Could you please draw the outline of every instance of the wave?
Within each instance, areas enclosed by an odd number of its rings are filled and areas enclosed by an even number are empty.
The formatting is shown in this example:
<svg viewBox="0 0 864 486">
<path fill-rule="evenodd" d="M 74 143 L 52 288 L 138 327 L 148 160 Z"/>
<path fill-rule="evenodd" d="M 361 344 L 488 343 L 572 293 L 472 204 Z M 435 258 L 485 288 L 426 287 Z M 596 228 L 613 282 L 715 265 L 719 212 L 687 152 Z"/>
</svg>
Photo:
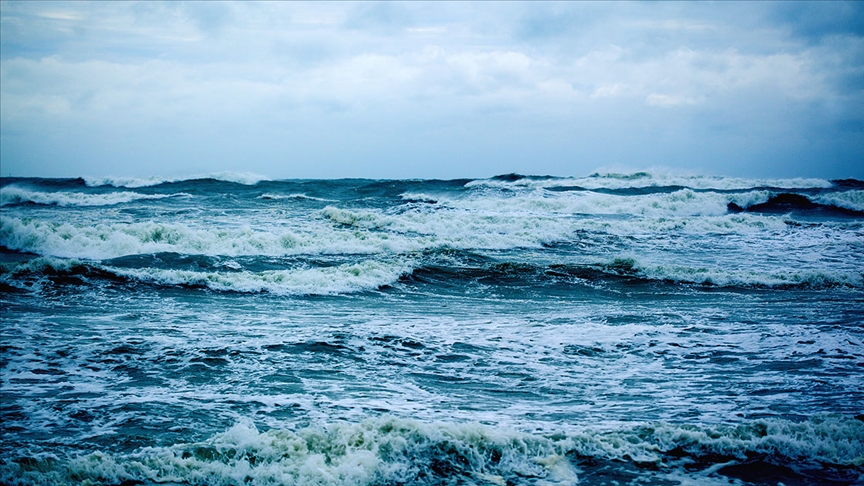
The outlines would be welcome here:
<svg viewBox="0 0 864 486">
<path fill-rule="evenodd" d="M 152 177 L 142 178 L 110 176 L 106 177 L 84 177 L 87 186 L 93 187 L 106 186 L 135 188 L 155 186 L 168 183 L 201 180 L 213 180 L 248 185 L 254 185 L 260 182 L 272 180 L 268 177 L 252 173 L 244 172 L 218 172 L 214 173 L 210 173 L 171 178 L 165 177 Z"/>
<path fill-rule="evenodd" d="M 662 264 L 658 265 L 641 263 L 633 258 L 620 258 L 599 266 L 619 275 L 637 277 L 645 280 L 683 284 L 693 284 L 705 286 L 755 288 L 820 288 L 841 287 L 864 288 L 864 274 L 860 270 L 796 269 L 792 268 L 774 269 L 740 269 L 721 266 L 695 266 Z"/>
<path fill-rule="evenodd" d="M 329 295 L 346 294 L 374 290 L 396 283 L 399 279 L 414 270 L 410 261 L 363 261 L 338 265 L 277 270 L 250 271 L 233 261 L 218 263 L 224 270 L 197 270 L 170 268 L 140 267 L 125 267 L 111 264 L 50 257 L 37 257 L 25 262 L 0 262 L 0 283 L 11 289 L 32 290 L 40 287 L 44 278 L 63 285 L 72 283 L 90 284 L 96 281 L 123 282 L 133 282 L 164 286 L 203 288 L 221 292 L 258 293 L 264 292 L 280 295 Z M 163 260 L 157 256 L 154 260 Z"/>
<path fill-rule="evenodd" d="M 258 199 L 279 201 L 282 200 L 308 200 L 322 202 L 339 202 L 334 199 L 329 199 L 310 196 L 305 194 L 299 193 L 284 195 L 266 193 L 259 196 L 258 195 Z"/>
<path fill-rule="evenodd" d="M 315 254 L 349 255 L 383 253 L 406 253 L 422 250 L 435 243 L 424 237 L 401 237 L 384 233 L 367 231 L 346 231 L 322 223 L 289 229 L 255 230 L 248 228 L 225 228 L 197 229 L 182 223 L 160 223 L 152 222 L 101 224 L 93 226 L 0 216 L 0 245 L 12 250 L 56 257 L 103 260 L 132 255 L 170 252 L 191 255 L 208 255 L 241 256 L 245 255 L 272 256 Z"/>
<path fill-rule="evenodd" d="M 484 186 L 498 188 L 528 187 L 535 188 L 557 188 L 570 187 L 590 190 L 605 189 L 617 189 L 660 187 L 671 187 L 678 186 L 684 188 L 706 190 L 743 190 L 759 188 L 795 189 L 816 188 L 826 189 L 835 186 L 830 180 L 814 178 L 770 179 L 757 179 L 735 178 L 718 176 L 682 174 L 658 169 L 628 173 L 610 172 L 597 172 L 585 177 L 526 176 L 515 174 L 502 175 L 487 179 L 474 180 L 468 183 L 468 187 Z"/>
<path fill-rule="evenodd" d="M 853 194 L 843 193 L 836 193 L 822 196 L 817 203 L 804 195 L 789 193 L 782 193 L 771 196 L 767 201 L 742 207 L 736 203 L 730 202 L 727 207 L 730 212 L 739 212 L 743 211 L 774 214 L 793 213 L 811 215 L 864 217 L 864 210 L 854 208 L 864 208 L 864 191 L 848 191 Z"/>
<path fill-rule="evenodd" d="M 276 429 L 259 431 L 251 420 L 241 420 L 228 430 L 200 442 L 145 448 L 126 454 L 102 450 L 68 458 L 28 456 L 25 450 L 0 464 L 0 483 L 19 486 L 41 484 L 131 484 L 150 483 L 279 485 L 283 484 L 358 485 L 387 484 L 552 484 L 603 483 L 613 480 L 631 483 L 727 483 L 758 478 L 776 485 L 778 479 L 795 484 L 856 484 L 864 475 L 864 423 L 860 419 L 835 416 L 815 417 L 802 422 L 773 419 L 753 420 L 731 425 L 683 425 L 655 423 L 626 426 L 615 429 L 585 429 L 546 435 L 471 423 L 427 423 L 386 416 L 355 423 L 339 422 L 296 430 Z"/>
<path fill-rule="evenodd" d="M 732 194 L 723 194 L 715 192 L 699 192 L 689 189 L 681 189 L 670 192 L 629 195 L 609 194 L 591 191 L 579 192 L 554 192 L 535 190 L 507 195 L 503 197 L 492 197 L 484 193 L 457 198 L 419 193 L 407 193 L 402 195 L 403 199 L 414 201 L 434 201 L 437 205 L 466 210 L 493 212 L 501 214 L 521 213 L 525 214 L 584 215 L 629 215 L 641 217 L 667 217 L 716 216 L 727 214 L 730 203 L 747 206 L 767 201 L 771 196 L 771 192 L 763 190 Z"/>
<path fill-rule="evenodd" d="M 439 291 L 447 289 L 463 289 L 471 283 L 489 287 L 518 289 L 554 286 L 570 289 L 581 287 L 613 289 L 634 283 L 729 288 L 781 288 L 822 289 L 840 287 L 864 289 L 864 273 L 854 269 L 730 268 L 721 264 L 710 266 L 689 266 L 681 264 L 646 264 L 634 258 L 621 257 L 610 260 L 577 264 L 549 264 L 502 260 L 469 252 L 447 249 L 414 254 L 340 263 L 336 260 L 312 260 L 300 258 L 262 262 L 256 259 L 191 258 L 185 255 L 163 253 L 122 258 L 99 262 L 49 257 L 32 257 L 23 261 L 0 262 L 0 282 L 10 289 L 34 290 L 46 279 L 58 285 L 133 282 L 164 286 L 202 288 L 222 292 L 258 293 L 263 292 L 279 295 L 335 295 L 369 291 L 400 285 L 431 286 Z"/>
<path fill-rule="evenodd" d="M 444 265 L 431 261 L 416 269 L 405 279 L 445 286 L 464 286 L 467 280 L 492 285 L 517 286 L 546 285 L 550 284 L 604 286 L 610 284 L 634 282 L 694 285 L 706 287 L 739 288 L 801 288 L 816 289 L 837 287 L 864 288 L 864 273 L 856 270 L 800 269 L 762 269 L 758 270 L 731 268 L 722 265 L 706 266 L 696 266 L 661 264 L 645 264 L 632 257 L 619 257 L 608 261 L 580 264 L 535 264 L 523 262 L 496 261 L 477 256 L 467 258 L 461 265 Z"/>
<path fill-rule="evenodd" d="M 855 211 L 864 213 L 864 190 L 848 190 L 850 191 L 837 192 L 821 195 L 813 200 L 820 205 L 839 207 L 843 209 Z"/>
<path fill-rule="evenodd" d="M 0 189 L 0 206 L 32 203 L 31 204 L 81 207 L 90 206 L 105 206 L 121 204 L 141 200 L 153 200 L 174 197 L 190 196 L 184 193 L 172 194 L 143 194 L 132 192 L 116 192 L 100 194 L 91 194 L 65 191 L 57 192 L 46 192 L 33 190 L 11 184 Z"/>
<path fill-rule="evenodd" d="M 127 269 L 108 266 L 104 268 L 116 275 L 142 282 L 160 285 L 209 288 L 216 291 L 250 293 L 266 292 L 281 295 L 327 295 L 346 294 L 374 290 L 395 283 L 402 276 L 411 271 L 411 266 L 403 262 L 362 261 L 358 263 L 346 264 L 330 267 L 260 271 L 208 272 L 184 270 L 147 268 Z"/>
</svg>

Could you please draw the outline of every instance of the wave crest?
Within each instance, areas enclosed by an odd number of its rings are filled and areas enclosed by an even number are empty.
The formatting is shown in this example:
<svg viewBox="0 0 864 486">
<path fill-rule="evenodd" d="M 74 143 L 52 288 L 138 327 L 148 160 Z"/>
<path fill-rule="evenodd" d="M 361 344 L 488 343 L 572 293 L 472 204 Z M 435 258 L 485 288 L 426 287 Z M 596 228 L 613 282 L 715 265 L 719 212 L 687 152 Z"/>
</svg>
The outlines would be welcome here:
<svg viewBox="0 0 864 486">
<path fill-rule="evenodd" d="M 833 186 L 832 182 L 824 179 L 808 178 L 778 179 L 753 179 L 684 174 L 658 169 L 649 170 L 629 173 L 623 172 L 596 172 L 586 177 L 534 177 L 517 175 L 499 176 L 488 179 L 480 179 L 469 182 L 466 187 L 478 187 L 509 188 L 516 187 L 549 188 L 576 187 L 589 190 L 608 189 L 618 190 L 657 187 L 679 187 L 703 190 L 742 190 L 760 188 L 801 189 L 806 188 L 829 188 Z"/>
<path fill-rule="evenodd" d="M 244 483 L 263 485 L 288 484 L 357 485 L 382 484 L 448 484 L 452 482 L 576 484 L 581 477 L 606 471 L 619 479 L 668 482 L 680 477 L 713 482 L 739 477 L 745 467 L 783 467 L 801 484 L 839 479 L 841 484 L 852 484 L 864 474 L 864 421 L 841 417 L 816 417 L 802 423 L 770 418 L 733 425 L 699 426 L 653 423 L 612 430 L 584 430 L 547 436 L 476 424 L 423 423 L 392 417 L 379 417 L 358 423 L 336 422 L 324 427 L 313 426 L 295 431 L 275 429 L 261 432 L 247 419 L 203 442 L 146 448 L 127 455 L 97 452 L 68 459 L 19 458 L 0 465 L 0 479 L 9 484 L 79 484 L 83 481 L 118 483 L 129 481 L 234 484 L 242 477 Z"/>
<path fill-rule="evenodd" d="M 0 188 L 0 206 L 30 203 L 42 205 L 69 206 L 83 207 L 88 206 L 106 206 L 127 203 L 139 200 L 151 200 L 175 197 L 190 196 L 183 193 L 165 195 L 161 194 L 143 194 L 132 192 L 116 192 L 101 194 L 91 194 L 65 191 L 57 192 L 46 192 L 33 190 L 13 185 Z"/>
<path fill-rule="evenodd" d="M 214 173 L 199 174 L 183 177 L 152 177 L 142 178 L 115 176 L 99 177 L 84 177 L 87 186 L 93 187 L 106 186 L 134 188 L 147 187 L 170 183 L 198 180 L 214 180 L 235 183 L 245 185 L 254 185 L 263 181 L 267 181 L 272 180 L 265 176 L 247 172 L 218 172 Z"/>
<path fill-rule="evenodd" d="M 218 291 L 250 293 L 266 292 L 281 295 L 330 295 L 345 294 L 373 290 L 395 283 L 398 279 L 413 270 L 408 263 L 398 262 L 363 261 L 364 262 L 327 267 L 253 272 L 249 271 L 221 272 L 207 272 L 184 270 L 145 268 L 130 269 L 111 267 L 104 267 L 117 275 L 146 283 L 175 286 L 202 287 Z"/>
</svg>

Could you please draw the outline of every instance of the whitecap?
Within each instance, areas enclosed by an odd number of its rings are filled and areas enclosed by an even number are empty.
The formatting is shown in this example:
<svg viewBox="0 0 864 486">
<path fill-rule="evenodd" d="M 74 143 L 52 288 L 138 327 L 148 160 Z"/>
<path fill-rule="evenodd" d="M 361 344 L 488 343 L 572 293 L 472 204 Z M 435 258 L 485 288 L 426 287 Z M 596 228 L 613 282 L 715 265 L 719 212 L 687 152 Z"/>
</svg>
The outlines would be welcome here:
<svg viewBox="0 0 864 486">
<path fill-rule="evenodd" d="M 82 207 L 87 206 L 105 206 L 121 204 L 141 200 L 152 200 L 183 196 L 188 197 L 189 195 L 184 193 L 170 194 L 143 194 L 132 192 L 115 192 L 99 194 L 92 194 L 77 192 L 62 191 L 56 192 L 48 192 L 33 190 L 11 184 L 0 189 L 0 206 L 27 203 L 31 203 L 43 205 L 70 206 Z"/>
<path fill-rule="evenodd" d="M 185 181 L 209 179 L 246 185 L 254 185 L 263 181 L 267 181 L 272 180 L 265 176 L 248 172 L 232 172 L 225 171 L 221 172 L 198 174 L 180 177 L 158 177 L 154 176 L 143 178 L 117 176 L 95 177 L 84 177 L 85 183 L 91 187 L 106 186 L 134 188 L 154 186 L 169 183 Z"/>
</svg>

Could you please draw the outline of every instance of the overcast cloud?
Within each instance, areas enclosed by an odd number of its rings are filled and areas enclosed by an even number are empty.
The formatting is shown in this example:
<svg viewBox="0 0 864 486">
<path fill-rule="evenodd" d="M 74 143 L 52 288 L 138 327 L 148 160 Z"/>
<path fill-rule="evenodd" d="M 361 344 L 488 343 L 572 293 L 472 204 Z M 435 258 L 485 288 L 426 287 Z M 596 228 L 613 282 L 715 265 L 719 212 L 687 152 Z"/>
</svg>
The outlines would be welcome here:
<svg viewBox="0 0 864 486">
<path fill-rule="evenodd" d="M 0 6 L 0 154 L 3 175 L 66 176 L 166 176 L 221 171 L 248 171 L 276 178 L 362 177 L 425 178 L 483 177 L 503 173 L 584 175 L 600 168 L 623 170 L 662 167 L 733 176 L 864 177 L 864 3 L 825 2 L 811 3 L 534 3 L 237 3 L 3 2 Z"/>
</svg>

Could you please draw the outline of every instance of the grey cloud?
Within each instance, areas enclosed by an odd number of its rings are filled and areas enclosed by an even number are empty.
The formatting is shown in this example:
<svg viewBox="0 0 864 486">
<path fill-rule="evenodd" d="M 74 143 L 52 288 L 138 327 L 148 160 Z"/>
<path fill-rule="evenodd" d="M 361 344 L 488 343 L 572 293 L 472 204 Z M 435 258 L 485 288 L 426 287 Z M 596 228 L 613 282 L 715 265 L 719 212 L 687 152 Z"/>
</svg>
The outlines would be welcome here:
<svg viewBox="0 0 864 486">
<path fill-rule="evenodd" d="M 5 168 L 77 175 L 112 170 L 119 157 L 128 161 L 127 169 L 157 172 L 195 165 L 194 171 L 243 169 L 278 177 L 461 177 L 468 166 L 480 175 L 507 172 L 571 174 L 605 165 L 706 167 L 746 174 L 786 165 L 786 174 L 850 176 L 851 161 L 862 159 L 862 40 L 853 34 L 825 35 L 816 43 L 789 35 L 790 28 L 765 4 L 591 3 L 400 3 L 263 3 L 215 4 L 24 4 L 2 9 L 2 154 Z M 821 152 L 833 158 L 816 167 L 806 165 Z"/>
</svg>

